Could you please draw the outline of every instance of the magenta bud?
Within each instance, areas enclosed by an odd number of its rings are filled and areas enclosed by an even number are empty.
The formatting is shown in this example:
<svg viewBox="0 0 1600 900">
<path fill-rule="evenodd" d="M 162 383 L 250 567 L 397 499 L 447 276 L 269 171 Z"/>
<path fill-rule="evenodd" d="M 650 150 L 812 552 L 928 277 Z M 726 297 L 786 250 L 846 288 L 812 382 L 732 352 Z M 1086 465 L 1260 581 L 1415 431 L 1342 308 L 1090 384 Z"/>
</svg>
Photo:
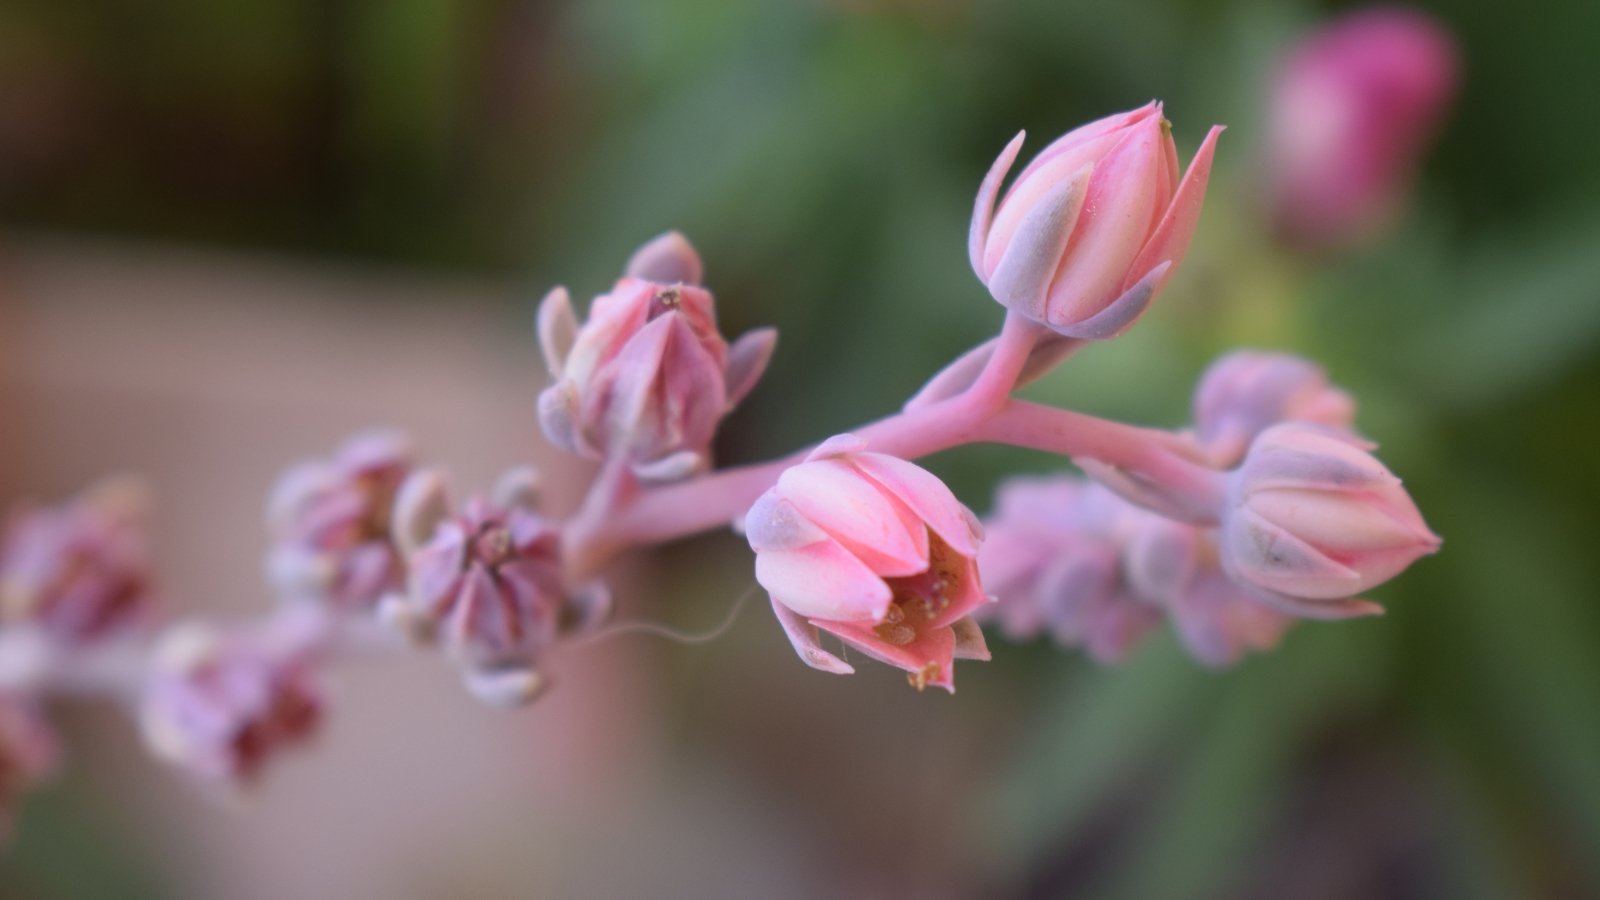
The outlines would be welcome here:
<svg viewBox="0 0 1600 900">
<path fill-rule="evenodd" d="M 1351 598 L 1396 576 L 1418 558 L 1436 552 L 1441 540 L 1430 531 L 1401 483 L 1355 439 L 1313 425 L 1283 424 L 1267 429 L 1254 440 L 1242 466 L 1232 474 L 1219 533 L 1222 565 L 1233 580 L 1289 613 L 1310 618 L 1339 618 L 1381 612 L 1381 607 Z"/>
<path fill-rule="evenodd" d="M 1023 136 L 1019 133 L 1000 155 L 979 188 L 969 238 L 969 255 L 974 271 L 999 303 L 1066 336 L 1097 340 L 1118 336 L 1142 314 L 1182 261 L 1197 223 L 1221 126 L 1211 129 L 1181 180 L 1175 146 L 1159 103 L 1085 124 L 1055 141 L 1029 163 L 996 207 L 1001 184 L 1019 152 Z"/>
<path fill-rule="evenodd" d="M 65 504 L 14 513 L 0 540 L 0 626 L 28 626 L 40 629 L 54 643 L 70 647 L 98 641 L 111 635 L 147 626 L 157 605 L 151 565 L 143 531 L 143 519 L 149 496 L 143 486 L 129 479 L 113 479 L 98 484 Z"/>
<path fill-rule="evenodd" d="M 307 601 L 350 612 L 369 612 L 386 596 L 403 588 L 404 570 L 391 538 L 391 516 L 397 490 L 412 468 L 411 453 L 407 440 L 390 432 L 370 432 L 347 441 L 331 458 L 302 462 L 281 475 L 268 501 L 268 522 L 272 540 L 265 567 L 270 581 L 284 600 Z"/>
<path fill-rule="evenodd" d="M 713 296 L 699 285 L 699 261 L 686 241 L 674 233 L 645 245 L 629 264 L 629 273 L 610 292 L 595 299 L 586 322 L 579 325 L 566 292 L 558 288 L 545 298 L 539 313 L 540 340 L 554 383 L 540 395 L 538 412 L 542 429 L 551 442 L 568 451 L 596 459 L 624 458 L 641 478 L 658 481 L 675 480 L 702 470 L 709 464 L 709 446 L 722 417 L 754 387 L 770 357 L 776 335 L 770 330 L 751 332 L 729 347 L 717 328 Z"/>
<path fill-rule="evenodd" d="M 0 693 L 0 843 L 9 836 L 13 816 L 25 792 L 47 780 L 55 771 L 59 757 L 59 745 L 56 736 L 36 704 L 22 697 Z"/>
<path fill-rule="evenodd" d="M 192 623 L 173 628 L 156 644 L 141 704 L 140 721 L 147 745 L 160 757 L 203 779 L 241 789 L 257 781 L 268 763 L 285 750 L 305 743 L 320 727 L 324 705 L 311 654 L 301 637 L 273 626 L 224 631 Z"/>
<path fill-rule="evenodd" d="M 988 600 L 979 581 L 976 557 L 982 534 L 978 521 L 937 477 L 913 464 L 888 455 L 866 452 L 858 440 L 842 435 L 823 444 L 800 464 L 788 468 L 747 513 L 744 531 L 756 556 L 756 579 L 769 593 L 779 619 L 798 654 L 811 667 L 844 675 L 853 669 L 820 646 L 818 629 L 826 631 L 871 657 L 905 670 L 914 687 L 938 686 L 953 692 L 953 660 L 989 658 L 982 635 L 969 616 Z"/>
<path fill-rule="evenodd" d="M 1431 145 L 1457 88 L 1458 52 L 1453 38 L 1433 17 L 1415 9 L 1385 8 L 1359 11 L 1321 26 L 1290 49 L 1275 76 L 1269 119 L 1267 163 L 1270 211 L 1282 238 L 1306 249 L 1338 248 L 1376 235 L 1402 210 L 1420 160 Z"/>
<path fill-rule="evenodd" d="M 1193 410 L 1197 440 L 1213 464 L 1223 467 L 1236 466 L 1255 437 L 1268 427 L 1283 422 L 1304 422 L 1347 431 L 1353 427 L 1355 408 L 1353 399 L 1344 391 L 1330 385 L 1323 370 L 1311 362 L 1293 355 L 1244 350 L 1232 352 L 1214 361 L 1202 377 L 1194 395 Z"/>
</svg>

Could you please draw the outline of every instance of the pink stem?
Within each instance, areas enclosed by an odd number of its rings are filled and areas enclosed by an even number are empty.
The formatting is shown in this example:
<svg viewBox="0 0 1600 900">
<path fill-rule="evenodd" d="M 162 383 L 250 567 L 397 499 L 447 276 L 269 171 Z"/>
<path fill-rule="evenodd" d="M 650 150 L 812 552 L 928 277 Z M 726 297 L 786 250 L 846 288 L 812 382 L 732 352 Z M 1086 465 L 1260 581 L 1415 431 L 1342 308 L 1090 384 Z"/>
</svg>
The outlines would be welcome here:
<svg viewBox="0 0 1600 900">
<path fill-rule="evenodd" d="M 1092 457 L 1165 484 L 1176 484 L 1192 492 L 1215 491 L 1215 472 L 1183 458 L 1181 439 L 1166 432 L 1129 426 L 1069 411 L 1008 398 L 1042 330 L 1021 317 L 1009 316 L 995 352 L 974 384 L 960 395 L 879 420 L 854 431 L 872 450 L 911 460 L 964 444 L 983 442 L 1017 445 L 1066 455 Z M 586 578 L 628 547 L 658 543 L 733 524 L 786 468 L 803 460 L 809 449 L 776 460 L 728 469 L 688 482 L 641 491 L 616 506 L 602 522 L 586 516 L 581 528 L 569 532 L 569 570 L 575 578 Z"/>
</svg>

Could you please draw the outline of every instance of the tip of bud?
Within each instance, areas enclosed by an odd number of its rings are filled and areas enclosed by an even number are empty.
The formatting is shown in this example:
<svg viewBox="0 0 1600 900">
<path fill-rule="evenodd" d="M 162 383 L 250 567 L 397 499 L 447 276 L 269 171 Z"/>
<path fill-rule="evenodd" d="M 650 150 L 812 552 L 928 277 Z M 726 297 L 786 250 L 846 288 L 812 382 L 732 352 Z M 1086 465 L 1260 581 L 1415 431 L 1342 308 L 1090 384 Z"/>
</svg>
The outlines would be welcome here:
<svg viewBox="0 0 1600 900">
<path fill-rule="evenodd" d="M 699 285 L 703 278 L 703 265 L 698 254 L 688 240 L 678 231 L 669 231 L 643 244 L 630 258 L 625 269 L 626 276 L 663 284 L 677 283 Z"/>
<path fill-rule="evenodd" d="M 551 681 L 530 666 L 511 667 L 480 670 L 469 670 L 463 673 L 463 682 L 473 696 L 480 701 L 489 705 L 505 708 L 514 708 L 528 704 L 545 692 Z"/>
</svg>

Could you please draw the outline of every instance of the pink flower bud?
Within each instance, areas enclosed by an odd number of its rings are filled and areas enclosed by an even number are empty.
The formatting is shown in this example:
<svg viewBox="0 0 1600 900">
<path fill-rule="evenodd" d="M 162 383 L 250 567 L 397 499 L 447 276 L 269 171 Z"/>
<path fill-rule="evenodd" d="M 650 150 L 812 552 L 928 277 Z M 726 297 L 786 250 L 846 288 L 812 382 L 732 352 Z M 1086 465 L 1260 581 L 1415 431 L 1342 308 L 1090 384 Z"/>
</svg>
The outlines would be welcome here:
<svg viewBox="0 0 1600 900">
<path fill-rule="evenodd" d="M 268 578 L 285 599 L 310 601 L 349 611 L 369 611 L 386 595 L 403 589 L 404 569 L 390 538 L 390 518 L 395 494 L 412 467 L 410 448 L 403 438 L 389 433 L 373 433 L 352 438 L 331 459 L 303 462 L 281 475 L 268 503 L 268 522 L 274 544 L 267 558 Z"/>
<path fill-rule="evenodd" d="M 610 292 L 595 299 L 586 322 L 579 326 L 565 289 L 553 290 L 540 305 L 539 328 L 542 348 L 554 383 L 540 395 L 540 423 L 549 440 L 566 450 L 596 459 L 625 458 L 642 478 L 672 481 L 708 466 L 710 442 L 721 419 L 752 389 L 770 358 L 776 335 L 771 329 L 754 330 L 729 347 L 718 330 L 712 294 L 697 284 L 701 271 L 699 259 L 681 236 L 671 232 L 641 248 L 629 265 L 629 272 Z"/>
<path fill-rule="evenodd" d="M 1388 8 L 1359 11 L 1323 26 L 1292 47 L 1276 75 L 1269 119 L 1267 158 L 1271 212 L 1283 238 L 1312 250 L 1348 244 L 1377 233 L 1401 210 L 1420 159 L 1431 144 L 1456 90 L 1458 53 L 1451 35 L 1430 16 L 1414 9 Z"/>
<path fill-rule="evenodd" d="M 863 442 L 849 435 L 828 440 L 801 463 L 786 470 L 748 512 L 744 528 L 756 558 L 756 580 L 769 592 L 776 613 L 801 659 L 816 668 L 845 675 L 853 669 L 820 646 L 817 628 L 828 632 L 874 658 L 907 671 L 910 683 L 920 690 L 931 684 L 953 692 L 954 659 L 989 659 L 981 632 L 969 614 L 987 601 L 979 580 L 976 558 L 982 536 L 981 525 L 938 478 L 913 464 L 888 455 L 863 452 Z"/>
<path fill-rule="evenodd" d="M 0 693 L 0 842 L 9 835 L 13 815 L 25 791 L 45 780 L 55 771 L 59 753 L 56 736 L 36 705 L 20 697 Z"/>
<path fill-rule="evenodd" d="M 1236 466 L 1257 434 L 1275 424 L 1292 421 L 1310 423 L 1347 431 L 1353 427 L 1355 408 L 1353 399 L 1344 391 L 1330 385 L 1323 370 L 1311 362 L 1292 355 L 1243 350 L 1220 357 L 1206 370 L 1194 394 L 1193 411 L 1198 441 L 1212 462 L 1220 467 Z"/>
<path fill-rule="evenodd" d="M 1000 185 L 1020 150 L 1023 134 L 1017 135 L 996 160 L 978 192 L 969 239 L 969 257 L 976 274 L 999 303 L 1064 335 L 1099 340 L 1120 334 L 1142 313 L 1182 261 L 1198 220 L 1220 126 L 1211 129 L 1181 181 L 1175 146 L 1158 102 L 1143 107 L 1083 125 L 1055 141 L 1030 162 L 995 209 Z"/>
<path fill-rule="evenodd" d="M 151 567 L 142 527 L 148 499 L 142 487 L 126 479 L 104 482 L 64 505 L 27 511 L 14 516 L 0 542 L 0 625 L 29 625 L 41 629 L 51 640 L 67 646 L 80 645 L 147 624 L 156 605 Z"/>
<path fill-rule="evenodd" d="M 1122 660 L 1161 619 L 1159 608 L 1134 595 L 1121 563 L 1125 544 L 1141 516 L 1154 516 L 1137 509 L 1098 484 L 1069 476 L 1011 478 L 999 490 L 996 511 L 986 524 L 987 537 L 979 562 L 997 599 L 992 612 L 1009 638 L 1026 639 L 1047 632 L 1062 646 L 1083 646 L 1096 661 L 1112 663 Z"/>
<path fill-rule="evenodd" d="M 537 667 L 559 638 L 598 623 L 607 613 L 608 596 L 598 585 L 571 591 L 563 580 L 559 532 L 529 507 L 526 476 L 516 471 L 503 478 L 492 499 L 474 498 L 458 513 L 451 513 L 444 481 L 438 473 L 425 470 L 414 474 L 402 489 L 395 520 L 397 542 L 407 551 L 410 570 L 408 594 L 386 605 L 385 616 L 421 638 L 439 640 L 462 669 L 467 685 L 481 699 L 501 706 L 531 701 L 547 684 Z"/>
<path fill-rule="evenodd" d="M 1283 424 L 1267 429 L 1255 439 L 1242 466 L 1232 474 L 1220 531 L 1220 551 L 1224 568 L 1235 581 L 1288 613 L 1309 618 L 1339 618 L 1381 612 L 1375 604 L 1350 598 L 1396 576 L 1418 558 L 1436 551 L 1441 541 L 1427 528 L 1418 510 L 1398 480 L 1353 438 L 1311 425 Z"/>
<path fill-rule="evenodd" d="M 141 706 L 141 725 L 147 743 L 155 754 L 203 779 L 242 789 L 258 780 L 268 762 L 286 749 L 305 743 L 320 725 L 324 703 L 315 677 L 313 655 L 302 635 L 273 623 L 262 627 L 224 631 L 192 623 L 175 627 L 162 638 L 155 648 Z"/>
</svg>

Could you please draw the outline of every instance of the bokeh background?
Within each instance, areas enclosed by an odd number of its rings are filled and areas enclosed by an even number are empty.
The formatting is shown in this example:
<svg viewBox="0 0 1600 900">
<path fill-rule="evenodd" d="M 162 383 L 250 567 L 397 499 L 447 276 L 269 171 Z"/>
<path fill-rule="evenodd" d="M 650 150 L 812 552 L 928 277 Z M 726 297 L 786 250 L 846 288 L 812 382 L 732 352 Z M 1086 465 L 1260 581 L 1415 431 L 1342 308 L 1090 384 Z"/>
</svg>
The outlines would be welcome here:
<svg viewBox="0 0 1600 900">
<path fill-rule="evenodd" d="M 249 803 L 223 803 L 145 758 L 129 725 L 105 707 L 63 705 L 73 758 L 67 778 L 28 802 L 17 843 L 0 854 L 0 898 L 561 897 L 1571 898 L 1600 896 L 1600 251 L 1599 4 L 1576 0 L 1512 9 L 1490 0 L 1427 3 L 1462 45 L 1462 93 L 1404 220 L 1379 244 L 1313 259 L 1274 246 L 1255 203 L 1267 75 L 1286 41 L 1345 4 L 1243 0 L 768 0 L 166 0 L 0 1 L 0 499 L 62 496 L 104 471 L 140 470 L 161 492 L 157 538 L 174 607 L 239 614 L 261 607 L 259 502 L 278 467 L 371 423 L 401 426 L 469 486 L 531 458 L 557 473 L 557 503 L 571 503 L 583 471 L 541 447 L 531 413 L 542 375 L 530 325 L 537 295 L 559 281 L 584 297 L 604 288 L 632 247 L 665 228 L 682 228 L 703 251 L 727 333 L 774 323 L 783 336 L 771 373 L 719 442 L 724 461 L 761 459 L 886 412 L 1001 318 L 965 267 L 965 225 L 978 177 L 1018 126 L 1041 140 L 1104 113 L 1163 97 L 1185 159 L 1212 121 L 1230 124 L 1193 254 L 1157 308 L 1125 339 L 1091 349 L 1033 393 L 1139 423 L 1181 425 L 1193 379 L 1215 353 L 1243 344 L 1312 354 L 1362 400 L 1361 422 L 1445 540 L 1444 551 L 1377 592 L 1385 618 L 1296 627 L 1278 651 L 1220 674 L 1197 668 L 1165 634 L 1114 670 L 1047 646 L 998 646 L 994 663 L 963 666 L 957 696 L 916 695 L 888 668 L 833 679 L 800 666 L 762 603 L 749 604 L 724 638 L 691 648 L 631 636 L 570 654 L 549 700 L 513 715 L 476 708 L 436 659 L 359 660 L 340 674 L 330 726 L 316 749 L 286 763 Z M 624 573 L 627 614 L 704 628 L 753 583 L 736 539 L 716 534 L 640 561 Z M 1040 455 L 977 446 L 930 461 L 980 511 L 1002 474 L 1058 466 Z"/>
</svg>

